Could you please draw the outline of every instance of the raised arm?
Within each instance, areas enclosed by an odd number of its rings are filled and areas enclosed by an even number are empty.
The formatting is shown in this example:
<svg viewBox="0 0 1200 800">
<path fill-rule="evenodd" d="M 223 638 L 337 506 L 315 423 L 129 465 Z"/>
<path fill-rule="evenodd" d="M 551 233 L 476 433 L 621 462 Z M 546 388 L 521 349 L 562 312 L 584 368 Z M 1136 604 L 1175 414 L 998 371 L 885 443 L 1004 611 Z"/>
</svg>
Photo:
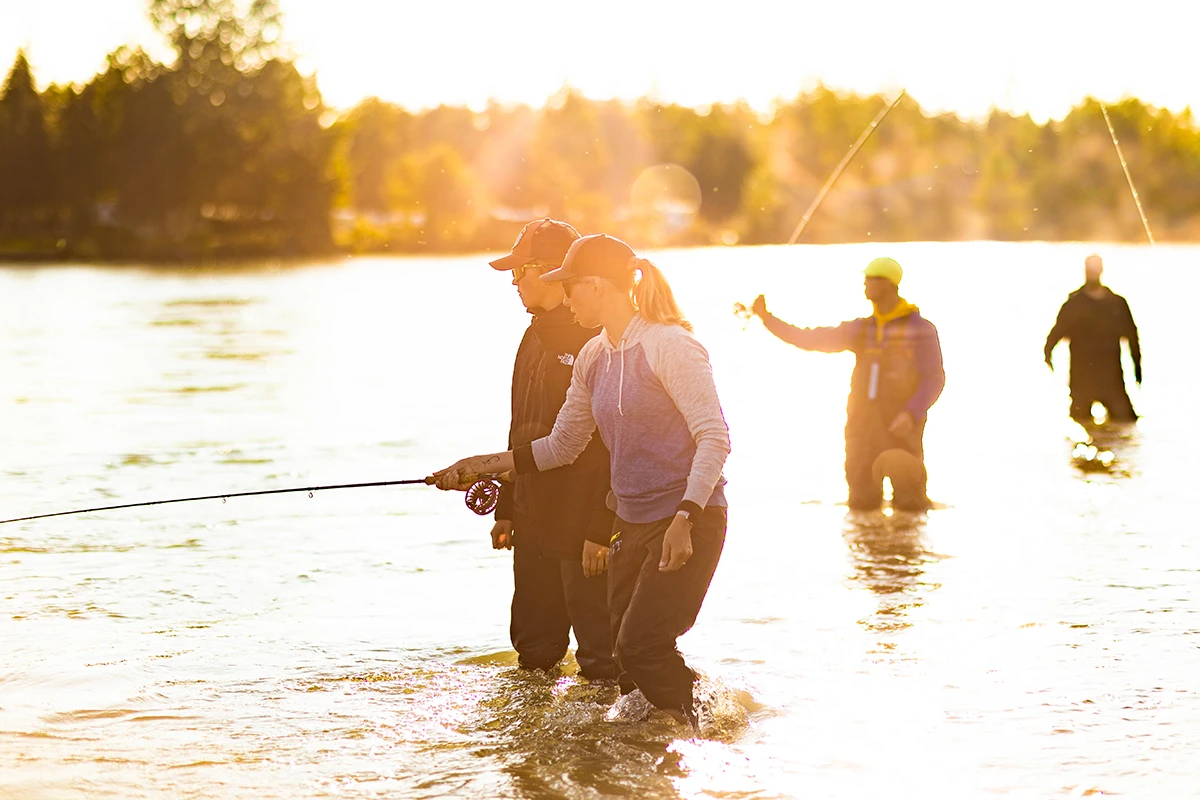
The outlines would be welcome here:
<svg viewBox="0 0 1200 800">
<path fill-rule="evenodd" d="M 791 325 L 776 317 L 767 310 L 764 297 L 760 295 L 753 303 L 752 312 L 761 318 L 767 330 L 783 341 L 805 350 L 824 352 L 839 352 L 853 349 L 861 323 L 859 320 L 846 321 L 834 327 L 800 328 Z"/>
</svg>

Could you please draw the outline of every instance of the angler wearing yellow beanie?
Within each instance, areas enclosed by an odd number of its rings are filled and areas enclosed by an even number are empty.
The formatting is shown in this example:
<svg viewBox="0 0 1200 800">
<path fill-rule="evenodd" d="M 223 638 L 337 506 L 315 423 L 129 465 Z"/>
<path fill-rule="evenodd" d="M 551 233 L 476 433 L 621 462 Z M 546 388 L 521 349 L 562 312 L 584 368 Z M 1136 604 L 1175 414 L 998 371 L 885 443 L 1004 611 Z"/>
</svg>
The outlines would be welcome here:
<svg viewBox="0 0 1200 800">
<path fill-rule="evenodd" d="M 939 397 L 945 380 L 937 329 L 920 315 L 919 309 L 898 295 L 904 271 L 896 260 L 882 256 L 871 261 L 864 270 L 864 294 L 873 305 L 873 314 L 831 327 L 797 328 L 775 317 L 767 309 L 764 296 L 758 296 L 751 309 L 774 336 L 801 349 L 824 352 L 853 351 L 856 358 L 847 410 L 845 467 L 851 508 L 878 509 L 882 502 L 882 478 L 886 475 L 892 479 L 895 507 L 913 511 L 929 508 L 923 459 L 923 434 L 928 411 Z"/>
</svg>

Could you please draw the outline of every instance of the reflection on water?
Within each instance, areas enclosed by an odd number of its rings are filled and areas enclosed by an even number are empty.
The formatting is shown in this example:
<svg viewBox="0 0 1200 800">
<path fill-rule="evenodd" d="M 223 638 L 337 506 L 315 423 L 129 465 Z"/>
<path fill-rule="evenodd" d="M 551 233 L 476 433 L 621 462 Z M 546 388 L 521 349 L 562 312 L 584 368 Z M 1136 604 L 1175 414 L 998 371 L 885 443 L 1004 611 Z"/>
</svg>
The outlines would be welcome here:
<svg viewBox="0 0 1200 800">
<path fill-rule="evenodd" d="M 1105 474 L 1120 478 L 1131 478 L 1136 472 L 1136 459 L 1140 441 L 1137 423 L 1101 423 L 1084 425 L 1071 422 L 1073 431 L 1068 438 L 1072 445 L 1070 456 L 1072 465 L 1080 472 L 1087 475 Z"/>
<path fill-rule="evenodd" d="M 924 577 L 926 565 L 943 558 L 927 548 L 925 533 L 926 515 L 887 510 L 878 512 L 851 511 L 847 514 L 843 535 L 849 549 L 854 569 L 853 579 L 878 596 L 878 609 L 872 616 L 859 621 L 868 628 L 883 633 L 895 633 L 911 626 L 909 611 L 925 604 L 927 594 L 939 588 L 939 584 L 926 581 Z"/>
</svg>

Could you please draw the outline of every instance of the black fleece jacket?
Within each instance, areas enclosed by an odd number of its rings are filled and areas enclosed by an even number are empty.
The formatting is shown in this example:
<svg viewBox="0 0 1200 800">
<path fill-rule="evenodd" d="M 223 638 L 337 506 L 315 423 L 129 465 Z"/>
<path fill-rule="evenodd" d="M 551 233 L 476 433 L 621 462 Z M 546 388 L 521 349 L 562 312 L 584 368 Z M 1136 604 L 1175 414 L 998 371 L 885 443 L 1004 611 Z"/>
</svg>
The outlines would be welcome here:
<svg viewBox="0 0 1200 800">
<path fill-rule="evenodd" d="M 1087 295 L 1085 286 L 1071 293 L 1061 308 L 1053 328 L 1048 335 L 1044 348 L 1045 361 L 1050 364 L 1052 350 L 1062 338 L 1068 339 L 1070 347 L 1070 377 L 1071 383 L 1110 379 L 1120 383 L 1122 379 L 1120 343 L 1122 337 L 1128 341 L 1136 381 L 1140 384 L 1142 380 L 1141 352 L 1138 334 L 1127 300 L 1104 286 L 1096 299 Z"/>
<path fill-rule="evenodd" d="M 545 472 L 518 475 L 515 484 L 504 484 L 495 514 L 496 520 L 511 520 L 514 525 L 514 546 L 555 558 L 579 559 L 584 539 L 608 547 L 614 515 L 605 502 L 610 488 L 610 456 L 598 434 L 594 437 L 574 464 Z M 537 312 L 517 351 L 512 383 L 512 419 L 508 442 L 509 449 L 522 446 L 549 434 L 570 386 L 574 361 L 583 345 L 600 332 L 598 328 L 586 329 L 575 323 L 571 310 L 561 305 L 553 310 Z"/>
</svg>

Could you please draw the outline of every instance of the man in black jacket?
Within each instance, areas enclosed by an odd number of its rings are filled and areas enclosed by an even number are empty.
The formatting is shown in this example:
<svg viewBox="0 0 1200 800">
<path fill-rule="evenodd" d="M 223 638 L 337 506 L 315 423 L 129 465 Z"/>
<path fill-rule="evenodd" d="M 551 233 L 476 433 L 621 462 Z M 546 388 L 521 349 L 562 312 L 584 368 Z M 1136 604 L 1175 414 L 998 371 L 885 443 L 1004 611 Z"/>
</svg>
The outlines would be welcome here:
<svg viewBox="0 0 1200 800">
<path fill-rule="evenodd" d="M 1070 416 L 1078 422 L 1092 422 L 1091 406 L 1095 402 L 1102 403 L 1110 421 L 1132 423 L 1137 417 L 1125 388 L 1120 345 L 1121 339 L 1128 340 L 1136 383 L 1142 383 L 1141 353 L 1137 331 L 1127 301 L 1100 282 L 1104 263 L 1099 255 L 1090 255 L 1085 260 L 1085 285 L 1070 294 L 1060 311 L 1044 347 L 1045 362 L 1053 369 L 1052 350 L 1062 338 L 1069 339 L 1070 363 L 1069 381 L 1071 397 Z"/>
<path fill-rule="evenodd" d="M 524 474 L 502 488 L 492 533 L 492 547 L 514 549 L 514 593 L 511 611 L 510 633 L 521 667 L 549 669 L 563 658 L 569 645 L 569 632 L 574 628 L 580 674 L 589 679 L 616 677 L 612 654 L 605 577 L 613 516 L 606 503 L 610 480 L 609 455 L 599 436 L 595 436 L 576 463 L 543 473 Z M 583 345 L 600 331 L 581 327 L 564 301 L 562 284 L 541 282 L 540 274 L 561 265 L 570 244 L 580 236 L 572 226 L 547 218 L 526 224 L 508 255 L 490 263 L 494 269 L 512 272 L 514 285 L 533 319 L 520 344 L 514 365 L 509 450 L 549 434 L 570 386 L 574 361 Z"/>
</svg>

